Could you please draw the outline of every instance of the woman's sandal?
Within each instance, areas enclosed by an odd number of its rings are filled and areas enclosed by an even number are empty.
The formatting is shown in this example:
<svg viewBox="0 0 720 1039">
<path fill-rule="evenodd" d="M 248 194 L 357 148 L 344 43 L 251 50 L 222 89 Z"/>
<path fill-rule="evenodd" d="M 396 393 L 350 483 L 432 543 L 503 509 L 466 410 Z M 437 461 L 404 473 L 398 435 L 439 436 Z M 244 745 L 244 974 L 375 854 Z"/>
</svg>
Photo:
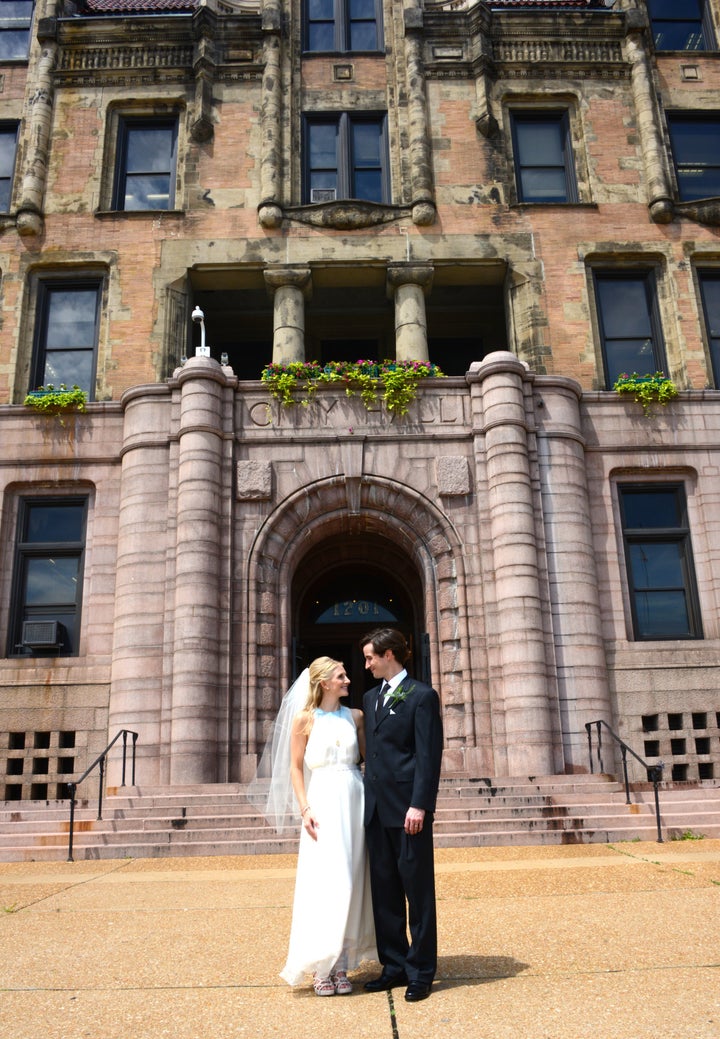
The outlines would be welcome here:
<svg viewBox="0 0 720 1039">
<path fill-rule="evenodd" d="M 331 977 L 334 987 L 334 992 L 339 995 L 344 995 L 352 993 L 352 985 L 347 976 L 346 972 L 343 970 L 337 970 L 332 973 Z"/>
<path fill-rule="evenodd" d="M 336 989 L 333 981 L 331 977 L 327 977 L 323 978 L 313 974 L 313 987 L 317 996 L 331 996 L 335 994 Z"/>
</svg>

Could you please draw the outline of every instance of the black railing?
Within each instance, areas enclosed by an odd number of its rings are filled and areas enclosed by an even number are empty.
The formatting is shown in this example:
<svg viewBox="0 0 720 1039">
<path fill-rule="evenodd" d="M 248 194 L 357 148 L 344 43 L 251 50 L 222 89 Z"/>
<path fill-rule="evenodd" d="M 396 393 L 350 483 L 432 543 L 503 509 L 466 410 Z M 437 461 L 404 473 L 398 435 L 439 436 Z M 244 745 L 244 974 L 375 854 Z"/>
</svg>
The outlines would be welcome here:
<svg viewBox="0 0 720 1039">
<path fill-rule="evenodd" d="M 125 729 L 121 729 L 105 749 L 76 781 L 67 783 L 70 800 L 70 811 L 68 861 L 73 862 L 73 852 L 74 820 L 77 788 L 95 768 L 99 768 L 98 820 L 102 820 L 102 810 L 105 769 L 105 761 L 109 752 L 121 736 L 123 740 L 122 767 L 121 786 L 125 786 L 128 736 L 132 736 L 131 773 L 131 785 L 135 786 L 136 745 L 138 737 L 138 733 Z"/>
<path fill-rule="evenodd" d="M 651 765 L 646 762 L 625 743 L 609 726 L 604 720 L 598 720 L 593 722 L 586 723 L 585 727 L 587 732 L 590 761 L 590 773 L 594 772 L 593 764 L 592 731 L 594 726 L 597 731 L 597 758 L 600 772 L 606 773 L 602 756 L 602 727 L 606 729 L 611 738 L 620 746 L 621 750 L 626 800 L 626 804 L 631 804 L 627 759 L 628 753 L 634 758 L 645 768 L 648 780 L 653 782 L 657 831 L 657 842 L 663 843 L 662 828 L 659 798 L 659 784 L 661 780 L 664 766 L 662 762 Z"/>
</svg>

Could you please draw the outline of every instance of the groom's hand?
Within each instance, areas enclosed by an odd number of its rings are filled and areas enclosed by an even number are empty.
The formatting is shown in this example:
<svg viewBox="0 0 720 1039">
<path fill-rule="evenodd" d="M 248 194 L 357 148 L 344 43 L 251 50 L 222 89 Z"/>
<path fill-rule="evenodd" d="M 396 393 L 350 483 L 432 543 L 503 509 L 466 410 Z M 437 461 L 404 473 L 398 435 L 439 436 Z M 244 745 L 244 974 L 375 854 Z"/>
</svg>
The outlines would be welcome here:
<svg viewBox="0 0 720 1039">
<path fill-rule="evenodd" d="M 422 829 L 426 810 L 415 808 L 411 806 L 407 811 L 405 819 L 404 828 L 405 832 L 409 835 L 413 835 L 419 833 Z"/>
</svg>

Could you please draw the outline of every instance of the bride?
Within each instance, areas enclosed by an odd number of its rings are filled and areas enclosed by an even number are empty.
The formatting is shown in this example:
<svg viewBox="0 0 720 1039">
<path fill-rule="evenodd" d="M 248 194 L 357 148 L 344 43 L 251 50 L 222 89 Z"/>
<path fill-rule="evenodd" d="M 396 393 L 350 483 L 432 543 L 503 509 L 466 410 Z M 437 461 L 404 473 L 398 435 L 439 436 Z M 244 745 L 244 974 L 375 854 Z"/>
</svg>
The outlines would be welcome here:
<svg viewBox="0 0 720 1039">
<path fill-rule="evenodd" d="M 312 974 L 314 991 L 321 996 L 349 994 L 353 988 L 346 974 L 366 959 L 377 960 L 363 824 L 364 792 L 359 762 L 364 752 L 364 714 L 341 704 L 341 698 L 347 696 L 349 683 L 343 663 L 322 656 L 311 663 L 285 695 L 275 724 L 271 746 L 271 784 L 260 810 L 280 832 L 288 826 L 294 798 L 302 821 L 291 928 L 287 961 L 280 976 L 291 985 L 299 985 Z M 267 768 L 267 749 L 257 773 L 260 777 Z M 257 780 L 250 792 L 250 799 L 257 803 Z"/>
</svg>

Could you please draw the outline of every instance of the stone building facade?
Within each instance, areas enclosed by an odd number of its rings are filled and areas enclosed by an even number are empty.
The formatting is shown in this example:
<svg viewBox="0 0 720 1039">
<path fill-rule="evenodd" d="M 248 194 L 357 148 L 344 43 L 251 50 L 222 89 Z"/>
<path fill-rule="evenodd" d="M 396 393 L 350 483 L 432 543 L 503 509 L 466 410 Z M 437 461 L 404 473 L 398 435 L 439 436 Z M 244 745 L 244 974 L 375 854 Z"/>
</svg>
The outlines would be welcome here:
<svg viewBox="0 0 720 1039">
<path fill-rule="evenodd" d="M 37 0 L 0 17 L 0 633 L 0 758 L 7 800 L 54 798 L 123 726 L 138 733 L 138 781 L 146 786 L 237 782 L 250 778 L 281 694 L 304 663 L 325 651 L 346 661 L 356 703 L 366 683 L 357 639 L 377 622 L 398 624 L 412 641 L 415 671 L 430 677 L 442 699 L 447 773 L 504 777 L 587 772 L 587 722 L 606 721 L 649 763 L 665 762 L 667 779 L 713 782 L 720 776 L 720 242 L 720 1 L 688 0 L 682 18 L 654 0 L 333 0 Z M 306 406 L 282 407 L 259 379 L 265 365 L 361 358 L 437 363 L 446 376 L 424 380 L 406 416 L 322 385 Z M 662 370 L 680 395 L 649 413 L 612 388 L 622 371 L 649 375 Z M 49 417 L 24 404 L 28 391 L 59 382 L 82 385 L 90 398 L 85 412 Z"/>
</svg>

